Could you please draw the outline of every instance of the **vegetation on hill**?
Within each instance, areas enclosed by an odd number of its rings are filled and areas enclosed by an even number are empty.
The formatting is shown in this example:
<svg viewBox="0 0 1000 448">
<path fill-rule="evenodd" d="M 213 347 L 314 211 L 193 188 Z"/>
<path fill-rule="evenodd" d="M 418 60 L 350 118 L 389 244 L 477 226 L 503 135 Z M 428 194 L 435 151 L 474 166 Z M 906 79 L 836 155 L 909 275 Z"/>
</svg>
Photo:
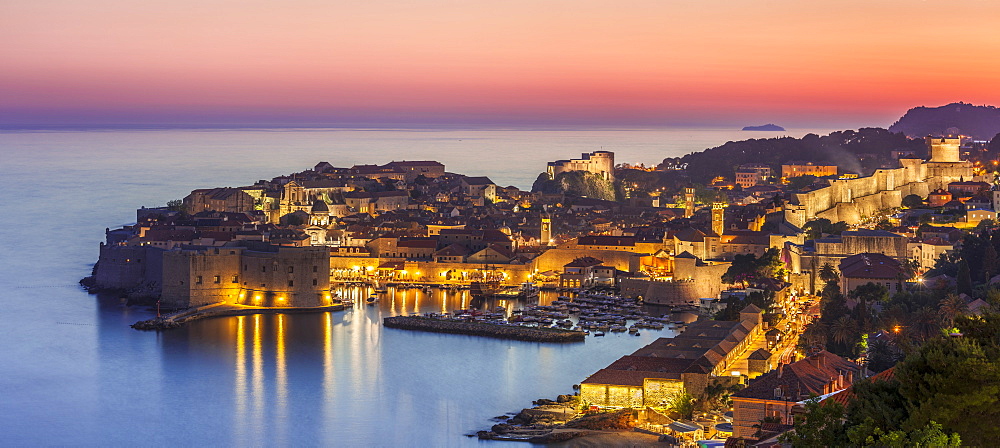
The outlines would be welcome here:
<svg viewBox="0 0 1000 448">
<path fill-rule="evenodd" d="M 916 107 L 909 110 L 888 129 L 892 132 L 900 132 L 912 137 L 919 138 L 928 135 L 966 135 L 981 140 L 987 140 L 1000 133 L 1000 111 L 997 107 L 984 105 L 980 106 L 960 102 L 937 107 Z"/>
<path fill-rule="evenodd" d="M 1000 420 L 1000 314 L 986 313 L 980 316 L 966 316 L 957 318 L 954 323 L 962 335 L 958 337 L 941 334 L 930 339 L 897 365 L 891 375 L 882 378 L 855 383 L 852 389 L 853 397 L 846 408 L 834 402 L 807 403 L 805 418 L 796 418 L 795 431 L 784 436 L 783 440 L 797 446 L 992 446 L 1000 437 L 1000 427 L 992 423 Z"/>
<path fill-rule="evenodd" d="M 552 194 L 561 194 L 605 200 L 614 201 L 622 199 L 621 187 L 617 182 L 604 179 L 601 175 L 583 171 L 570 171 L 558 174 L 555 179 L 549 180 L 547 173 L 541 173 L 536 179 L 532 187 L 532 192 L 538 192 Z"/>
<path fill-rule="evenodd" d="M 857 131 L 849 130 L 834 132 L 826 136 L 808 134 L 800 138 L 785 137 L 728 142 L 721 146 L 675 158 L 664 159 L 663 164 L 667 166 L 686 166 L 685 172 L 690 180 L 699 183 L 707 183 L 717 176 L 732 178 L 739 165 L 750 163 L 764 163 L 776 168 L 789 161 L 798 160 L 834 164 L 844 171 L 867 174 L 874 170 L 874 166 L 865 166 L 859 161 L 858 154 L 871 154 L 887 159 L 891 150 L 913 150 L 919 155 L 926 154 L 925 143 L 921 140 L 910 139 L 900 133 L 893 133 L 881 128 L 862 128 Z"/>
</svg>

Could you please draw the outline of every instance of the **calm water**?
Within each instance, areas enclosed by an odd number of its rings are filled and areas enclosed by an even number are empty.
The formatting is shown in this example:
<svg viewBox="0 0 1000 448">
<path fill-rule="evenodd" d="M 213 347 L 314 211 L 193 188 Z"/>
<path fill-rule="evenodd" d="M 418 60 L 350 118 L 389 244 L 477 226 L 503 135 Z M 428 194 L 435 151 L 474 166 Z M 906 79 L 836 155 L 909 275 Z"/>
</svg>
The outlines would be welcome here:
<svg viewBox="0 0 1000 448">
<path fill-rule="evenodd" d="M 423 159 L 439 159 L 449 171 L 490 176 L 495 182 L 527 188 L 548 161 L 602 149 L 615 151 L 619 161 L 652 163 L 736 139 L 770 135 L 713 129 L 670 129 L 666 130 L 546 131 L 385 131 L 315 130 L 0 132 L 0 187 L 4 193 L 0 223 L 0 420 L 4 445 L 283 445 L 458 446 L 483 444 L 461 435 L 490 426 L 489 418 L 527 406 L 532 399 L 571 392 L 571 386 L 623 355 L 667 333 L 644 331 L 642 336 L 610 335 L 580 344 L 553 345 L 384 329 L 379 324 L 383 316 L 468 306 L 462 295 L 399 293 L 378 305 L 332 314 L 255 316 L 201 321 L 175 331 L 160 334 L 134 331 L 127 325 L 152 316 L 150 311 L 85 294 L 75 283 L 90 272 L 105 228 L 134 222 L 134 209 L 183 197 L 193 188 L 243 184 L 308 168 L 322 160 L 337 165 Z"/>
</svg>

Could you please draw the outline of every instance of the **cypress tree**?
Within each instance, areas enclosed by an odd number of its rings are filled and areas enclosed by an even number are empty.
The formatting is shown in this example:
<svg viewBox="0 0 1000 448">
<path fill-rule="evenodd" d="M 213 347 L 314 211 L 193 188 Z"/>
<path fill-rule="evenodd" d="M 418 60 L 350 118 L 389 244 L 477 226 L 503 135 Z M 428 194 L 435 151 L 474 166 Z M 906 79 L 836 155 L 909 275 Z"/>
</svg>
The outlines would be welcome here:
<svg viewBox="0 0 1000 448">
<path fill-rule="evenodd" d="M 967 262 L 964 259 L 959 262 L 957 277 L 957 291 L 959 294 L 964 293 L 971 296 L 972 292 L 972 283 L 970 270 Z"/>
<path fill-rule="evenodd" d="M 991 278 L 998 273 L 998 269 L 1000 269 L 1000 257 L 999 259 L 995 248 L 992 243 L 992 241 L 988 241 L 986 245 L 983 261 L 983 274 L 984 280 L 988 283 Z"/>
</svg>

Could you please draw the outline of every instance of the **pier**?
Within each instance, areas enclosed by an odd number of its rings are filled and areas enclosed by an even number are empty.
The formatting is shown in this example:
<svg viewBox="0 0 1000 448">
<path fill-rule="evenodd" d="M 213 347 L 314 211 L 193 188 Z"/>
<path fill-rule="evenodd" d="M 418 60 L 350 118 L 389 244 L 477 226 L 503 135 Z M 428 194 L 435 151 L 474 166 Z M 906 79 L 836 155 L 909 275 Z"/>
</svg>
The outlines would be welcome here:
<svg viewBox="0 0 1000 448">
<path fill-rule="evenodd" d="M 293 314 L 340 311 L 347 307 L 343 304 L 336 304 L 327 306 L 311 307 L 258 307 L 224 304 L 212 304 L 205 306 L 183 310 L 160 317 L 137 322 L 130 327 L 138 330 L 153 331 L 158 331 L 176 328 L 193 321 L 209 318 L 261 314 Z"/>
<path fill-rule="evenodd" d="M 510 339 L 539 342 L 584 342 L 585 334 L 581 331 L 577 331 L 552 328 L 527 327 L 514 325 L 416 316 L 398 316 L 383 318 L 384 327 L 421 331 L 461 334 L 490 337 L 504 339 Z"/>
</svg>

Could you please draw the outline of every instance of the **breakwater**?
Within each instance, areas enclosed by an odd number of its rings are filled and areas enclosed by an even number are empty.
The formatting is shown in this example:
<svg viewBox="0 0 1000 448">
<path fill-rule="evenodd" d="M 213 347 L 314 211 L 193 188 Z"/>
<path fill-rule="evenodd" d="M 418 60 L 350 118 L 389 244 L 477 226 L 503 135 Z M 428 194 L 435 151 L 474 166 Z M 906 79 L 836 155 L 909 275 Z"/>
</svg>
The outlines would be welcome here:
<svg viewBox="0 0 1000 448">
<path fill-rule="evenodd" d="M 131 326 L 134 330 L 157 331 L 176 328 L 193 321 L 208 318 L 261 314 L 290 314 L 341 311 L 347 308 L 342 303 L 328 306 L 314 307 L 275 307 L 271 308 L 253 307 L 229 307 L 217 305 L 212 305 L 181 311 L 170 315 L 137 322 Z"/>
<path fill-rule="evenodd" d="M 585 338 L 584 332 L 551 328 L 541 328 L 448 319 L 442 319 L 417 316 L 398 316 L 383 318 L 384 327 L 421 331 L 462 334 L 481 336 L 504 339 L 510 339 L 539 342 L 583 342 Z"/>
</svg>

